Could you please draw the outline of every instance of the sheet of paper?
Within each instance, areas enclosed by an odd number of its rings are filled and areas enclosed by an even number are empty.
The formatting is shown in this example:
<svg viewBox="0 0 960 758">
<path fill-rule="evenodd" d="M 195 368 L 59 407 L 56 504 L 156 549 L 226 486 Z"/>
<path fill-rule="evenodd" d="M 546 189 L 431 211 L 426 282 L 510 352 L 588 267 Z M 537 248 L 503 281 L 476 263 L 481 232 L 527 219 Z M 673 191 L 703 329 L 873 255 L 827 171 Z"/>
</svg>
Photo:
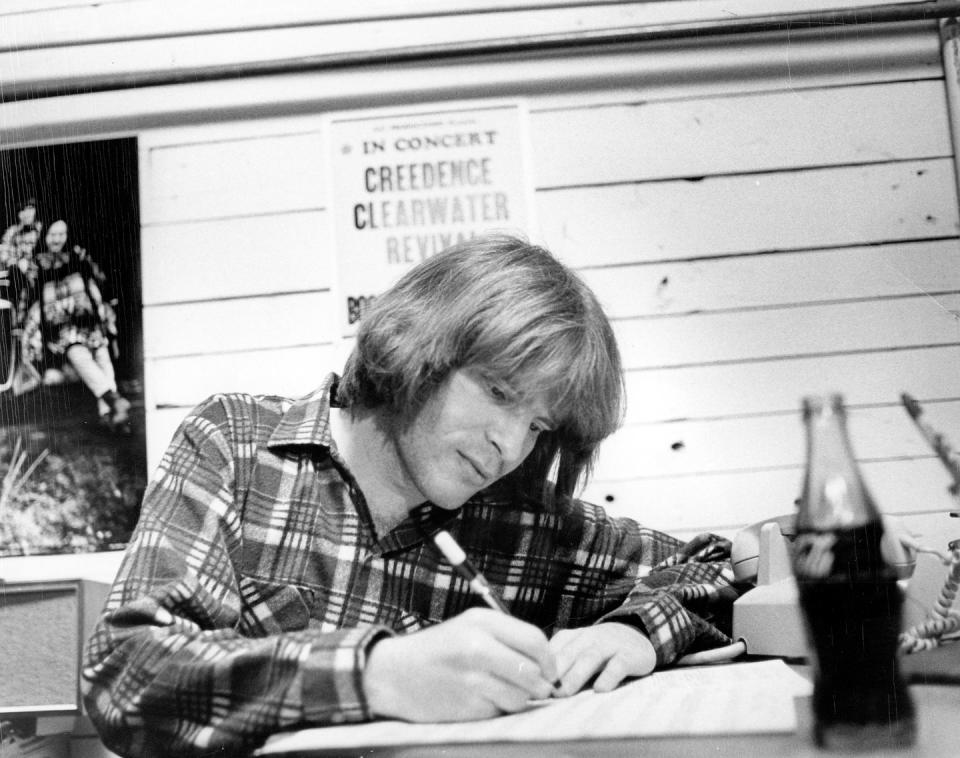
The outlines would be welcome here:
<svg viewBox="0 0 960 758">
<path fill-rule="evenodd" d="M 308 729 L 277 735 L 269 739 L 258 755 L 272 755 L 303 750 L 385 746 L 497 742 L 562 741 L 576 739 L 793 732 L 797 725 L 793 697 L 810 693 L 810 683 L 778 659 L 753 663 L 739 663 L 675 669 L 656 673 L 623 686 L 613 692 L 600 694 L 587 691 L 518 713 L 480 721 L 449 724 L 413 724 L 397 721 L 379 721 L 365 724 Z"/>
</svg>

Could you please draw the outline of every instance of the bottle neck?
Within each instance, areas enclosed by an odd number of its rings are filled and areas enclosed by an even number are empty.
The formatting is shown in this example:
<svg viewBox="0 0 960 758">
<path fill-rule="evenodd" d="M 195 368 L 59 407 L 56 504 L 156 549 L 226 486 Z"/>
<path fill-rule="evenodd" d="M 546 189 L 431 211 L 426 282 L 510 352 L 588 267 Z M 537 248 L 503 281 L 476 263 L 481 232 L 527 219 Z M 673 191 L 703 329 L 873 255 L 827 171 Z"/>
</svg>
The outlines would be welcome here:
<svg viewBox="0 0 960 758">
<path fill-rule="evenodd" d="M 850 529 L 879 520 L 879 512 L 866 488 L 852 450 L 847 430 L 845 413 L 842 404 L 836 400 L 804 409 L 807 444 L 807 463 L 801 502 L 797 518 L 798 528 L 820 530 Z"/>
</svg>

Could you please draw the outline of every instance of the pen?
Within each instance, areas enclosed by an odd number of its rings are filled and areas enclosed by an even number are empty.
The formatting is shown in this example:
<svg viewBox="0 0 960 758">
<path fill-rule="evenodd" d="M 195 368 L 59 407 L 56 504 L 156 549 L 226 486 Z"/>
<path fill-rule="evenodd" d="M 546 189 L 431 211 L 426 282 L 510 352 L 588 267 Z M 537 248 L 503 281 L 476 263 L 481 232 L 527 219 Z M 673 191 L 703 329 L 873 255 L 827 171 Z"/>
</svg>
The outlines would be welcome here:
<svg viewBox="0 0 960 758">
<path fill-rule="evenodd" d="M 943 435 L 935 431 L 926 421 L 921 418 L 923 411 L 919 404 L 913 397 L 906 393 L 901 393 L 901 400 L 908 413 L 930 446 L 949 472 L 953 480 L 953 484 L 948 488 L 952 495 L 960 495 L 960 465 L 952 448 Z"/>
<path fill-rule="evenodd" d="M 454 570 L 466 580 L 471 590 L 482 598 L 489 607 L 509 615 L 509 611 L 500 598 L 495 594 L 483 575 L 479 571 L 470 561 L 462 548 L 446 530 L 439 530 L 432 538 L 434 543 Z M 555 689 L 559 690 L 563 684 L 558 677 L 552 683 Z"/>
<path fill-rule="evenodd" d="M 461 547 L 447 531 L 441 530 L 433 536 L 434 543 L 455 571 L 466 581 L 473 592 L 481 597 L 490 608 L 509 614 L 508 610 L 501 600 L 493 591 L 484 577 L 469 560 Z"/>
</svg>

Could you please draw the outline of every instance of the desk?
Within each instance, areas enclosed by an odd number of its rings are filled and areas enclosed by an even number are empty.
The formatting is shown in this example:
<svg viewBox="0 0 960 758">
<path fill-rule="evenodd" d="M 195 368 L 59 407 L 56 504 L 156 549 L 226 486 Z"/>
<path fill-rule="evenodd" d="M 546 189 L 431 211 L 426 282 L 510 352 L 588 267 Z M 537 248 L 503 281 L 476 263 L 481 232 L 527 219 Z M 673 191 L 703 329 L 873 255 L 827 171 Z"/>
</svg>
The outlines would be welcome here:
<svg viewBox="0 0 960 758">
<path fill-rule="evenodd" d="M 388 748 L 361 748 L 346 752 L 318 751 L 278 753 L 278 758 L 325 758 L 335 756 L 378 758 L 623 758 L 627 756 L 645 756 L 671 758 L 727 757 L 738 758 L 768 757 L 783 758 L 825 758 L 842 754 L 818 750 L 813 743 L 811 733 L 812 721 L 809 698 L 798 698 L 796 702 L 799 726 L 795 734 L 765 734 L 712 737 L 650 738 L 623 740 L 596 740 L 572 742 L 513 743 L 458 745 L 410 746 Z M 915 745 L 906 750 L 849 753 L 864 758 L 944 758 L 957 756 L 960 745 L 960 685 L 918 685 L 909 687 L 917 708 L 918 736 Z"/>
</svg>

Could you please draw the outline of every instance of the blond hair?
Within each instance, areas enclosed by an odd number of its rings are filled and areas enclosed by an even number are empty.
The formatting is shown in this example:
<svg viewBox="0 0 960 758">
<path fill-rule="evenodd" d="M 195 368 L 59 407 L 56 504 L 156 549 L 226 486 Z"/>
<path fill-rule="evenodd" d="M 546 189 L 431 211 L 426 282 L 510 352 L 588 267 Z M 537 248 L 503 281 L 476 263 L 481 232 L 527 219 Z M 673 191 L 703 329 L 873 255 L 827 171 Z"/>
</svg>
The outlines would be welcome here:
<svg viewBox="0 0 960 758">
<path fill-rule="evenodd" d="M 453 369 L 475 368 L 508 384 L 517 394 L 540 393 L 547 398 L 555 428 L 541 434 L 532 453 L 513 475 L 529 493 L 545 486 L 555 464 L 555 495 L 572 495 L 581 477 L 588 475 L 599 443 L 616 429 L 622 419 L 624 398 L 621 362 L 613 331 L 595 295 L 579 277 L 544 249 L 515 236 L 497 234 L 478 237 L 459 243 L 418 265 L 373 303 L 360 322 L 354 350 L 349 357 L 338 390 L 338 400 L 347 407 L 386 408 L 398 418 L 409 420 Z"/>
</svg>

